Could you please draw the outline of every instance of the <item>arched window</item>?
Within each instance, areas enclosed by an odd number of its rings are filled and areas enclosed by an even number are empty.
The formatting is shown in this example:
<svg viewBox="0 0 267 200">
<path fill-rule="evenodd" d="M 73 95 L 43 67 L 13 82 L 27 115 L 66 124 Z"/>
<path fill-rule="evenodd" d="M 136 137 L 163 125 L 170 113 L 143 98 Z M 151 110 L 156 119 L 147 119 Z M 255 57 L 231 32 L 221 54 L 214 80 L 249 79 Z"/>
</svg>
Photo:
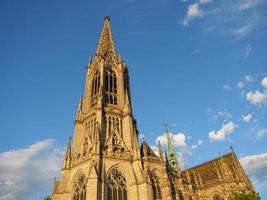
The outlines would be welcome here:
<svg viewBox="0 0 267 200">
<path fill-rule="evenodd" d="M 155 172 L 151 171 L 153 172 L 150 172 L 150 177 L 152 186 L 153 196 L 153 200 L 158 200 L 162 198 L 161 196 L 161 192 L 159 183 L 159 179 L 157 175 L 156 176 Z"/>
<path fill-rule="evenodd" d="M 213 196 L 213 200 L 224 200 L 224 198 L 218 194 L 216 194 Z"/>
<path fill-rule="evenodd" d="M 99 90 L 100 86 L 100 76 L 99 72 L 96 72 L 93 77 L 92 84 L 91 93 L 91 97 L 92 97 L 96 96 Z"/>
<path fill-rule="evenodd" d="M 76 200 L 86 200 L 86 179 L 85 174 L 80 174 L 75 182 L 74 187 L 74 191 L 73 198 L 71 199 Z"/>
<path fill-rule="evenodd" d="M 97 101 L 97 95 L 99 91 L 100 87 L 100 74 L 99 72 L 95 72 L 95 73 L 92 80 L 91 93 L 91 104 L 92 106 L 96 105 Z"/>
<path fill-rule="evenodd" d="M 125 178 L 121 172 L 118 168 L 113 168 L 109 174 L 108 178 L 107 176 L 106 185 L 107 191 L 106 196 L 107 194 L 107 200 L 127 200 L 127 195 L 126 182 Z"/>
<path fill-rule="evenodd" d="M 106 103 L 117 105 L 117 79 L 115 73 L 113 71 L 107 70 L 105 74 L 105 99 Z"/>
</svg>

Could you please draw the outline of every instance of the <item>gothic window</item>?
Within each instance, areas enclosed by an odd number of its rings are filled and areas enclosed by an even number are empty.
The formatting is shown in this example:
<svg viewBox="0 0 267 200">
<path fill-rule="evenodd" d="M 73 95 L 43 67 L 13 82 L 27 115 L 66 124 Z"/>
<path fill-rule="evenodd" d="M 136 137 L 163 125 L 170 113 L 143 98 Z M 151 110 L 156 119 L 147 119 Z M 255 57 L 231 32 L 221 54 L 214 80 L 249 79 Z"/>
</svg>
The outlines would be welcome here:
<svg viewBox="0 0 267 200">
<path fill-rule="evenodd" d="M 223 200 L 225 199 L 221 196 L 217 194 L 216 194 L 213 196 L 213 200 Z"/>
<path fill-rule="evenodd" d="M 98 72 L 96 72 L 93 77 L 92 81 L 91 94 L 91 106 L 92 106 L 96 105 L 97 101 L 97 95 L 99 91 L 100 87 L 100 73 Z"/>
<path fill-rule="evenodd" d="M 92 97 L 96 96 L 99 90 L 100 86 L 100 76 L 99 72 L 96 72 L 93 77 L 92 84 L 91 93 L 91 97 Z"/>
<path fill-rule="evenodd" d="M 72 200 L 86 200 L 86 178 L 84 174 L 80 174 L 75 182 L 74 187 L 74 192 Z"/>
<path fill-rule="evenodd" d="M 121 172 L 118 168 L 113 168 L 115 169 L 112 169 L 107 178 L 106 186 L 107 188 L 106 194 L 108 200 L 127 200 L 127 195 L 126 182 L 125 178 Z"/>
<path fill-rule="evenodd" d="M 107 70 L 105 76 L 105 99 L 106 103 L 117 105 L 117 79 L 115 73 L 113 71 Z"/>
<path fill-rule="evenodd" d="M 154 173 L 156 172 L 150 172 L 151 183 L 152 185 L 153 196 L 153 200 L 158 200 L 162 198 L 161 196 L 161 192 L 159 182 L 159 180 L 158 176 Z"/>
</svg>

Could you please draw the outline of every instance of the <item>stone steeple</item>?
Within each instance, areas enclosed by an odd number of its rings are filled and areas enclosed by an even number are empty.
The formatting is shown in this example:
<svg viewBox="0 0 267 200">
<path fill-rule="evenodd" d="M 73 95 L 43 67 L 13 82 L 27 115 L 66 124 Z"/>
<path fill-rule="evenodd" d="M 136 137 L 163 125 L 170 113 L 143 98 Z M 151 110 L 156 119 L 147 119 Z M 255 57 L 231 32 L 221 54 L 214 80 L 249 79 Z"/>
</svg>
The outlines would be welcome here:
<svg viewBox="0 0 267 200">
<path fill-rule="evenodd" d="M 179 173 L 181 172 L 178 161 L 177 159 L 175 150 L 173 144 L 172 144 L 170 135 L 168 129 L 167 124 L 165 124 L 165 128 L 167 140 L 168 148 L 168 159 L 169 165 L 172 169 L 173 170 L 177 171 Z"/>
<path fill-rule="evenodd" d="M 106 16 L 105 19 L 104 24 L 101 35 L 96 52 L 96 55 L 99 56 L 99 55 L 106 58 L 111 56 L 115 58 L 116 58 L 116 52 L 114 42 L 112 36 L 112 34 L 110 24 L 110 20 L 109 16 Z"/>
<path fill-rule="evenodd" d="M 132 115 L 132 109 L 130 95 L 129 75 L 126 63 L 122 61 L 121 56 L 117 59 L 116 52 L 111 30 L 109 17 L 105 17 L 104 23 L 95 56 L 91 59 L 89 59 L 84 95 L 81 99 L 76 118 L 74 139 L 73 148 L 74 160 L 79 159 L 82 155 L 95 153 L 99 155 L 103 153 L 115 153 L 112 151 L 120 152 L 126 155 L 138 157 L 138 152 L 137 131 L 134 119 Z M 85 127 L 84 131 L 81 130 Z"/>
</svg>

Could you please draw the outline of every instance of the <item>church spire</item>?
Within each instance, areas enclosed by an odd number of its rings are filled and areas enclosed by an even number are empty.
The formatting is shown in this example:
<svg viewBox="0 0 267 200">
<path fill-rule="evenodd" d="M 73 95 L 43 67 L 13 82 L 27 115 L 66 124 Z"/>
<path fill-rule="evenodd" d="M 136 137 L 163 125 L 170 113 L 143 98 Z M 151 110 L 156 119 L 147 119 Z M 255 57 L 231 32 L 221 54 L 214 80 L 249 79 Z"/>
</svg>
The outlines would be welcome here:
<svg viewBox="0 0 267 200">
<path fill-rule="evenodd" d="M 167 137 L 168 149 L 168 160 L 169 164 L 173 170 L 178 171 L 176 172 L 180 173 L 180 169 L 178 161 L 176 155 L 175 150 L 171 141 L 171 137 L 170 137 L 168 129 L 167 124 L 165 124 L 166 133 Z"/>
<path fill-rule="evenodd" d="M 68 144 L 66 148 L 66 149 L 63 162 L 62 169 L 69 169 L 71 165 L 71 137 L 69 137 Z"/>
<path fill-rule="evenodd" d="M 96 52 L 97 57 L 98 56 L 102 56 L 104 58 L 112 56 L 114 58 L 116 58 L 116 53 L 115 46 L 113 41 L 111 29 L 110 24 L 110 20 L 109 16 L 106 16 L 104 22 L 104 24 L 101 35 Z"/>
</svg>

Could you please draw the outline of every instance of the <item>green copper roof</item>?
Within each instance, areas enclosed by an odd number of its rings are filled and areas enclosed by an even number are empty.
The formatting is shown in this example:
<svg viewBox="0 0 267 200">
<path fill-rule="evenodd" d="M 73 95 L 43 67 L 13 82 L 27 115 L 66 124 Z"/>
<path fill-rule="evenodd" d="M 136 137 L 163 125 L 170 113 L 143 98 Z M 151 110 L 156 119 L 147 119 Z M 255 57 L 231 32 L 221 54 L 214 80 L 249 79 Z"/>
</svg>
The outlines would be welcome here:
<svg viewBox="0 0 267 200">
<path fill-rule="evenodd" d="M 165 129 L 167 138 L 168 148 L 168 161 L 170 166 L 173 170 L 178 171 L 179 169 L 179 165 L 176 157 L 176 153 L 173 145 L 171 141 L 171 139 L 168 129 L 167 125 L 165 125 L 166 128 Z"/>
</svg>

